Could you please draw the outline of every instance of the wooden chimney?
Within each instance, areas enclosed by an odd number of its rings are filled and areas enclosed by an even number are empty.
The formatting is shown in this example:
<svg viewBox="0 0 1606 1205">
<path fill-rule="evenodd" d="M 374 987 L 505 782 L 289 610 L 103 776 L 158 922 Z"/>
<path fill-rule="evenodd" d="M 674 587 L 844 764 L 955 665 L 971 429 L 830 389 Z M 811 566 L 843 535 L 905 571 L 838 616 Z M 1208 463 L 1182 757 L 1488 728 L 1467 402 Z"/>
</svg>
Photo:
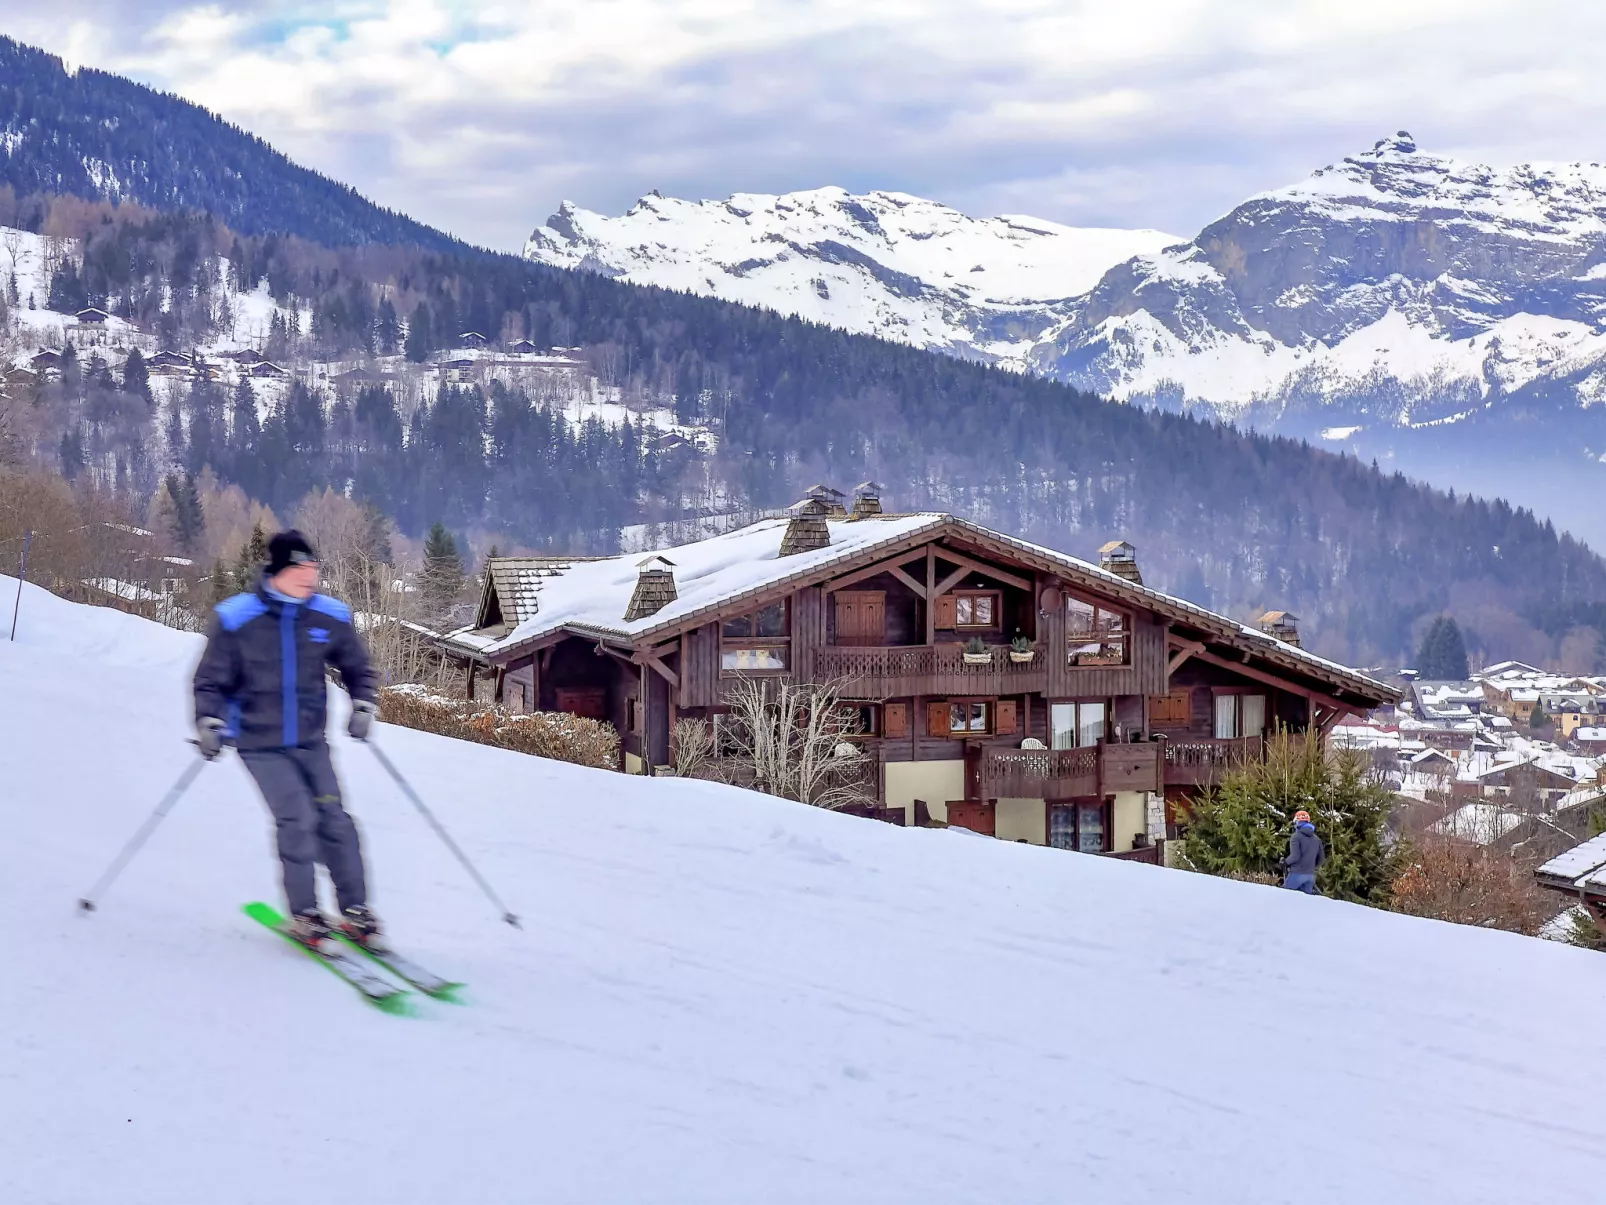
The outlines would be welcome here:
<svg viewBox="0 0 1606 1205">
<path fill-rule="evenodd" d="M 883 510 L 881 497 L 882 487 L 872 481 L 866 481 L 855 487 L 852 517 L 856 519 L 881 514 Z"/>
<path fill-rule="evenodd" d="M 1286 611 L 1276 610 L 1266 612 L 1260 617 L 1259 625 L 1262 632 L 1294 647 L 1302 647 L 1297 625 L 1299 617 Z"/>
<path fill-rule="evenodd" d="M 829 503 L 812 493 L 792 508 L 793 513 L 782 540 L 779 555 L 783 557 L 828 547 L 831 541 L 828 520 L 831 513 Z"/>
<path fill-rule="evenodd" d="M 639 562 L 638 580 L 624 617 L 626 623 L 656 614 L 666 605 L 676 600 L 678 596 L 674 575 L 674 564 L 663 556 L 654 555 Z"/>
<path fill-rule="evenodd" d="M 1143 581 L 1136 561 L 1135 547 L 1126 541 L 1112 540 L 1099 548 L 1101 568 L 1138 585 L 1142 585 Z"/>
</svg>

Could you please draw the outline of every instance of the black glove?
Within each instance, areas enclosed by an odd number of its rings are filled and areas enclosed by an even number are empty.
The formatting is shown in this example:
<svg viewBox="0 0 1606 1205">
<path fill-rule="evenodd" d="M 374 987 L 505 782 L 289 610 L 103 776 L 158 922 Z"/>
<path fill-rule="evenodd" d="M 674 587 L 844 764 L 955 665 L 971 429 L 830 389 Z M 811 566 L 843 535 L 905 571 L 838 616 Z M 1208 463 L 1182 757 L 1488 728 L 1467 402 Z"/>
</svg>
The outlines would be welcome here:
<svg viewBox="0 0 1606 1205">
<path fill-rule="evenodd" d="M 363 700 L 354 700 L 347 733 L 354 739 L 360 741 L 367 740 L 378 709 L 374 702 Z"/>
<path fill-rule="evenodd" d="M 202 757 L 209 761 L 216 759 L 222 751 L 224 734 L 227 726 L 223 720 L 213 717 L 202 717 L 197 722 L 197 747 Z"/>
</svg>

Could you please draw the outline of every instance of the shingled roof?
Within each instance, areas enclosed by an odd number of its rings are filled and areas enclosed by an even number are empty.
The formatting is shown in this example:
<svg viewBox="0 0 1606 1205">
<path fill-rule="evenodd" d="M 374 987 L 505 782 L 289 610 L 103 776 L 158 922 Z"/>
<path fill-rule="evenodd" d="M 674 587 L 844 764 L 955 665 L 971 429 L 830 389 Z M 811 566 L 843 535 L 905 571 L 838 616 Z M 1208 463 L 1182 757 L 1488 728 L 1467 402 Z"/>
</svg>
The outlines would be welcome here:
<svg viewBox="0 0 1606 1205">
<path fill-rule="evenodd" d="M 734 603 L 827 579 L 897 552 L 945 536 L 1032 564 L 1045 572 L 1148 609 L 1255 658 L 1375 702 L 1398 700 L 1400 691 L 1350 668 L 1316 655 L 1192 603 L 1136 583 L 1093 564 L 942 512 L 828 519 L 830 544 L 782 557 L 787 519 L 767 519 L 725 534 L 660 551 L 675 563 L 678 597 L 653 614 L 630 621 L 622 620 L 637 584 L 640 553 L 604 558 L 500 558 L 493 560 L 478 622 L 444 639 L 448 648 L 500 662 L 560 630 L 620 644 L 663 639 L 708 621 Z M 496 596 L 502 607 L 500 615 L 488 612 L 485 603 L 496 581 Z"/>
</svg>

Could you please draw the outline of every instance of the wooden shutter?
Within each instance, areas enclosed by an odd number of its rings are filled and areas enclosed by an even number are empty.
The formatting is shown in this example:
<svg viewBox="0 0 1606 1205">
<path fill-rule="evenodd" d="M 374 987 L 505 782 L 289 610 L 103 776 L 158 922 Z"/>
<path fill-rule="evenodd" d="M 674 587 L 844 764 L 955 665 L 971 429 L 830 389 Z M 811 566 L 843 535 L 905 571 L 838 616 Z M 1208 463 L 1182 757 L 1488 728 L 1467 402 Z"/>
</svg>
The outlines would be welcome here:
<svg viewBox="0 0 1606 1205">
<path fill-rule="evenodd" d="M 885 631 L 885 593 L 880 591 L 840 591 L 835 596 L 835 642 L 840 645 L 880 645 L 884 643 Z"/>
<path fill-rule="evenodd" d="M 883 708 L 883 735 L 888 738 L 908 736 L 908 705 L 904 703 L 886 703 Z"/>
<path fill-rule="evenodd" d="M 928 703 L 928 710 L 927 735 L 935 737 L 946 737 L 950 735 L 950 717 L 949 704 L 945 701 Z"/>
<path fill-rule="evenodd" d="M 1187 726 L 1191 719 L 1191 691 L 1185 688 L 1168 693 L 1163 696 L 1152 696 L 1149 700 L 1151 726 L 1160 727 Z"/>
<path fill-rule="evenodd" d="M 957 598 L 952 594 L 946 594 L 938 597 L 935 604 L 935 628 L 943 630 L 951 630 L 957 628 Z"/>
<path fill-rule="evenodd" d="M 1011 735 L 1017 731 L 1017 703 L 1013 700 L 1000 700 L 995 705 L 995 730 L 997 735 Z"/>
</svg>

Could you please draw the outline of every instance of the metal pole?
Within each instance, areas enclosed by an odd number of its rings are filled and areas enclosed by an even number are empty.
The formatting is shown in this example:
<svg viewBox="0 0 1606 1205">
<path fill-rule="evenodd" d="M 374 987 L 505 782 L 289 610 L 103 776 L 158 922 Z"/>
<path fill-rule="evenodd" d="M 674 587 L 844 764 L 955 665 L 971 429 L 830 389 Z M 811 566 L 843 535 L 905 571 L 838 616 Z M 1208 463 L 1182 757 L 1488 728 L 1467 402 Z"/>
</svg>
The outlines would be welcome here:
<svg viewBox="0 0 1606 1205">
<path fill-rule="evenodd" d="M 96 898 L 108 888 L 191 784 L 207 762 L 199 757 L 184 772 L 118 856 L 89 892 L 78 901 L 80 909 L 86 913 L 96 911 Z"/>
<path fill-rule="evenodd" d="M 16 597 L 14 608 L 13 622 L 11 627 L 10 640 L 14 643 L 23 584 L 26 578 L 27 560 L 33 532 L 30 528 L 25 534 Z"/>
<path fill-rule="evenodd" d="M 521 928 L 519 918 L 509 911 L 483 877 L 377 744 L 370 740 L 365 742 L 398 786 L 434 829 L 437 834 L 465 868 L 490 901 L 502 912 L 502 921 L 516 928 Z"/>
</svg>

